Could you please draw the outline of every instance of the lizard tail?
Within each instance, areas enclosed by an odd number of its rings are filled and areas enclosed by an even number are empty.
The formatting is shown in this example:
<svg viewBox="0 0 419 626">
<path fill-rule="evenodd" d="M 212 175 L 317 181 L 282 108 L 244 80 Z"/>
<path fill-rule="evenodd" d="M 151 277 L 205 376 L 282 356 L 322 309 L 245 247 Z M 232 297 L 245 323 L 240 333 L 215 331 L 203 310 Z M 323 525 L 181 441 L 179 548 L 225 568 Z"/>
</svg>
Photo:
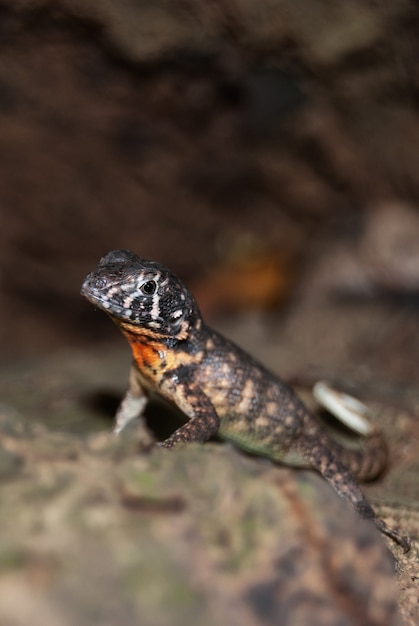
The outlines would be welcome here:
<svg viewBox="0 0 419 626">
<path fill-rule="evenodd" d="M 379 476 L 385 469 L 388 459 L 388 450 L 386 442 L 383 436 L 371 423 L 368 419 L 369 415 L 368 407 L 355 398 L 332 388 L 326 383 L 322 381 L 315 384 L 313 394 L 319 403 L 350 429 L 360 435 L 363 440 L 359 449 L 348 448 L 334 441 L 328 443 L 334 447 L 334 453 L 359 481 L 371 480 Z"/>
<path fill-rule="evenodd" d="M 334 448 L 335 453 L 342 462 L 350 471 L 356 479 L 363 482 L 373 480 L 383 473 L 387 465 L 388 459 L 388 449 L 387 444 L 383 436 L 380 432 L 376 431 L 367 437 L 359 449 L 352 449 L 342 445 L 333 440 L 332 444 Z"/>
<path fill-rule="evenodd" d="M 377 431 L 366 437 L 362 445 L 355 449 L 342 444 L 335 440 L 318 423 L 314 426 L 311 419 L 311 426 L 305 434 L 304 439 L 301 443 L 304 450 L 303 454 L 310 467 L 314 468 L 324 475 L 331 469 L 339 474 L 344 466 L 353 477 L 362 482 L 372 480 L 382 474 L 387 465 L 388 455 L 388 449 L 384 437 Z M 333 468 L 332 459 L 339 460 L 339 467 Z"/>
</svg>

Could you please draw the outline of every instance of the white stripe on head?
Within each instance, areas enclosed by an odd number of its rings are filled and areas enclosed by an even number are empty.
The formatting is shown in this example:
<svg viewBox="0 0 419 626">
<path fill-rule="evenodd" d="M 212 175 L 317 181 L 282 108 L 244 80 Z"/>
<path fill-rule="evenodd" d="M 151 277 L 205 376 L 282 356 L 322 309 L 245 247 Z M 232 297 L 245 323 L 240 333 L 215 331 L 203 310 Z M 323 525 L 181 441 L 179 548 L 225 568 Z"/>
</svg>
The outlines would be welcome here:
<svg viewBox="0 0 419 626">
<path fill-rule="evenodd" d="M 158 291 L 158 289 L 157 288 L 152 297 L 152 307 L 150 313 L 151 317 L 153 320 L 157 320 L 160 316 L 160 304 L 159 306 L 160 299 Z M 161 275 L 160 273 L 157 273 L 154 280 L 158 283 L 158 281 Z"/>
</svg>

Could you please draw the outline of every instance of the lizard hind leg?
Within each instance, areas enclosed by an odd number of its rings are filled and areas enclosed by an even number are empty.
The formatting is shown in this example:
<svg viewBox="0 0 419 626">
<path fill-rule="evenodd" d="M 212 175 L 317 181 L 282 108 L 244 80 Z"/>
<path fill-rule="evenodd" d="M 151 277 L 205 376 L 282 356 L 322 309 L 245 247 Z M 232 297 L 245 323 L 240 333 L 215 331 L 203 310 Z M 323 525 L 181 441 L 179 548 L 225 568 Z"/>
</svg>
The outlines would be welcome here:
<svg viewBox="0 0 419 626">
<path fill-rule="evenodd" d="M 396 529 L 389 526 L 377 515 L 364 494 L 356 482 L 351 472 L 339 459 L 333 451 L 326 447 L 322 448 L 314 446 L 309 458 L 312 467 L 321 473 L 322 476 L 332 485 L 339 495 L 352 504 L 355 509 L 362 518 L 372 521 L 381 532 L 389 537 L 402 547 L 405 553 L 409 550 L 411 542 L 409 537 L 403 535 Z"/>
<path fill-rule="evenodd" d="M 387 464 L 388 450 L 385 439 L 369 420 L 370 414 L 368 407 L 358 400 L 342 392 L 336 391 L 326 383 L 320 380 L 313 388 L 313 394 L 321 405 L 328 410 L 338 419 L 353 431 L 364 437 L 364 446 L 360 449 L 350 449 L 341 445 L 335 441 L 329 440 L 325 434 L 317 433 L 317 442 L 306 442 L 304 448 L 310 452 L 305 456 L 310 459 L 311 465 L 321 473 L 342 497 L 351 502 L 362 518 L 371 520 L 381 532 L 391 538 L 402 547 L 406 553 L 410 547 L 410 538 L 402 535 L 399 531 L 390 527 L 380 518 L 376 514 L 365 496 L 355 481 L 354 477 L 361 480 L 370 480 L 375 478 L 383 472 Z"/>
</svg>

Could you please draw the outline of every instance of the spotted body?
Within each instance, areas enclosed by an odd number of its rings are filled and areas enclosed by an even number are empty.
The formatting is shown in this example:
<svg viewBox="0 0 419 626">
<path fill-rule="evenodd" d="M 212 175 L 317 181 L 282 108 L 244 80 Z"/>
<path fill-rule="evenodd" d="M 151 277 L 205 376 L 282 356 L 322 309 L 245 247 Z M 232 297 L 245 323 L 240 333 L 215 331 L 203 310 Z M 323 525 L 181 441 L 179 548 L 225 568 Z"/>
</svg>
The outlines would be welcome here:
<svg viewBox="0 0 419 626">
<path fill-rule="evenodd" d="M 354 479 L 372 479 L 383 470 L 387 459 L 386 444 L 376 430 L 366 439 L 367 445 L 364 450 L 347 449 L 334 441 L 288 386 L 256 360 L 221 335 L 205 325 L 197 305 L 190 293 L 177 277 L 162 265 L 139 257 L 129 251 L 117 250 L 106 255 L 99 263 L 95 271 L 87 276 L 82 287 L 82 294 L 95 305 L 108 313 L 127 338 L 133 354 L 133 365 L 130 373 L 128 390 L 116 414 L 115 432 L 119 432 L 129 421 L 140 416 L 147 402 L 149 392 L 157 393 L 180 408 L 189 420 L 160 445 L 169 449 L 182 442 L 205 441 L 216 433 L 249 451 L 289 465 L 312 468 L 320 472 L 346 500 L 350 501 L 362 516 L 372 520 L 382 532 L 391 537 L 407 551 L 410 541 L 377 517 Z"/>
</svg>

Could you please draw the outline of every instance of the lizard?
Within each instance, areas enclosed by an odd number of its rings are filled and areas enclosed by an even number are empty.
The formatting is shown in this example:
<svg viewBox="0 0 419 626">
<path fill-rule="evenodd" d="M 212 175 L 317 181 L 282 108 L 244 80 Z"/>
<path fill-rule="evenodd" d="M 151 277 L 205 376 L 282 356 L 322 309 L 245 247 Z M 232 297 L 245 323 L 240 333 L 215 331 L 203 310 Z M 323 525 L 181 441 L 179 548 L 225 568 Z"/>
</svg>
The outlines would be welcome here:
<svg viewBox="0 0 419 626">
<path fill-rule="evenodd" d="M 189 419 L 158 446 L 170 449 L 181 443 L 204 442 L 216 434 L 251 453 L 266 457 L 277 463 L 316 470 L 332 485 L 339 495 L 352 504 L 361 517 L 371 520 L 382 533 L 390 537 L 406 551 L 410 549 L 410 539 L 388 525 L 376 513 L 356 481 L 373 479 L 383 471 L 387 460 L 387 448 L 384 438 L 377 429 L 372 429 L 363 449 L 347 448 L 333 439 L 325 428 L 288 385 L 245 351 L 205 324 L 195 299 L 178 277 L 160 263 L 142 258 L 127 250 L 115 250 L 105 255 L 99 262 L 95 270 L 87 275 L 82 285 L 81 294 L 97 307 L 108 314 L 129 341 L 133 359 L 127 391 L 116 413 L 114 430 L 117 434 L 132 420 L 141 416 L 151 393 L 156 393 L 178 407 Z"/>
</svg>

